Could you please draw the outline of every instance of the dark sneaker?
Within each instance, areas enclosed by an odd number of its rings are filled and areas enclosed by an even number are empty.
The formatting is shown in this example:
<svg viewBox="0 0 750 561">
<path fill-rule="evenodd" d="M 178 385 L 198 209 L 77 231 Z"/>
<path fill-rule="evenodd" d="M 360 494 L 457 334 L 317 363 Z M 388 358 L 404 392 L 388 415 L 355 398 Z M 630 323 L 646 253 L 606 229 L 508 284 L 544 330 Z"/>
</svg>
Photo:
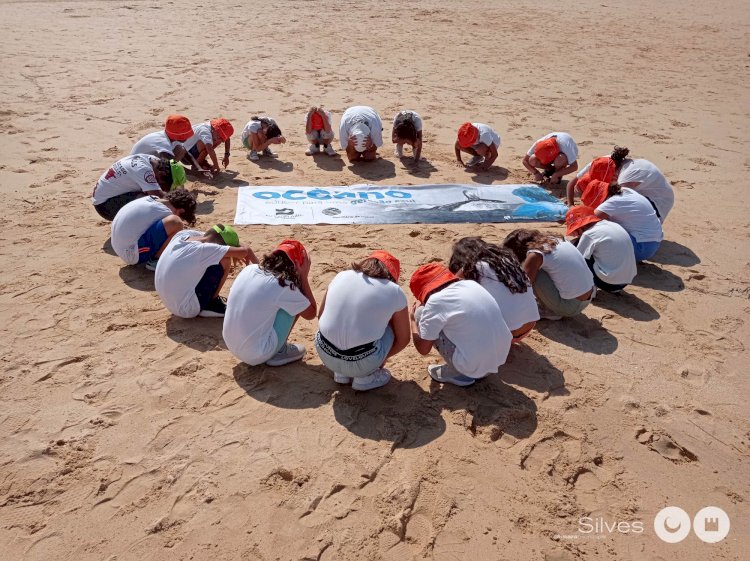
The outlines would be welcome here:
<svg viewBox="0 0 750 561">
<path fill-rule="evenodd" d="M 209 302 L 206 308 L 201 310 L 198 315 L 201 317 L 224 317 L 226 312 L 226 302 L 224 298 L 220 297 L 214 299 Z"/>
</svg>

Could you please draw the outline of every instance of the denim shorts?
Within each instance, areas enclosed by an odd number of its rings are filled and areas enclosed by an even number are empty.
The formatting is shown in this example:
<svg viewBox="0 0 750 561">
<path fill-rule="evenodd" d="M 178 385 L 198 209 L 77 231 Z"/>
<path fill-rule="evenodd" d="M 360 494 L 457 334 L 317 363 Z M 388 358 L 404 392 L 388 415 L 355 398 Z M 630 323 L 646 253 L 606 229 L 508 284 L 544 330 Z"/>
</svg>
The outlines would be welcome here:
<svg viewBox="0 0 750 561">
<path fill-rule="evenodd" d="M 168 236 L 162 219 L 151 225 L 145 233 L 139 238 L 138 243 L 139 258 L 138 263 L 145 263 L 154 258 L 155 254 L 158 253 L 162 246 L 167 240 Z"/>
<path fill-rule="evenodd" d="M 368 376 L 381 367 L 393 345 L 395 337 L 391 327 L 387 326 L 382 337 L 376 341 L 373 342 L 374 352 L 369 351 L 363 354 L 362 358 L 353 357 L 339 358 L 333 356 L 324 350 L 325 344 L 322 344 L 319 332 L 315 338 L 315 344 L 316 350 L 324 365 L 335 373 L 354 378 Z"/>
</svg>

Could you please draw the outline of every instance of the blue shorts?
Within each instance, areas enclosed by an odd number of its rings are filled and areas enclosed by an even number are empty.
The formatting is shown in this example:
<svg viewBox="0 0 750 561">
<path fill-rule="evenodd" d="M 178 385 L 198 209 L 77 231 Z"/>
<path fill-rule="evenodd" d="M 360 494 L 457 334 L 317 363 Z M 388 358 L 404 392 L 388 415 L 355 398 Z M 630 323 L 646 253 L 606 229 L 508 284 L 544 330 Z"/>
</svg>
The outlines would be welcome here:
<svg viewBox="0 0 750 561">
<path fill-rule="evenodd" d="M 138 239 L 139 258 L 138 263 L 144 263 L 154 258 L 155 254 L 158 253 L 162 246 L 167 240 L 168 236 L 162 220 L 159 220 L 151 225 L 145 233 Z"/>
<path fill-rule="evenodd" d="M 640 262 L 650 258 L 656 253 L 660 246 L 660 242 L 656 241 L 646 242 L 638 242 L 631 234 L 630 236 L 634 250 L 636 262 Z"/>
</svg>

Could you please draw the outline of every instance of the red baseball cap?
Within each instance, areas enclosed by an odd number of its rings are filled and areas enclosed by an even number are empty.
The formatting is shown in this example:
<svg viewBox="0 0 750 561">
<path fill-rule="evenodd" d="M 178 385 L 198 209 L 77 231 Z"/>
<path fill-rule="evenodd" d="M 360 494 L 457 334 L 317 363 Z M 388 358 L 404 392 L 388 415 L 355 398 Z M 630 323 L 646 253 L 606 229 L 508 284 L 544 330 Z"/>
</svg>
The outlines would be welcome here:
<svg viewBox="0 0 750 561">
<path fill-rule="evenodd" d="M 597 208 L 601 204 L 607 199 L 609 190 L 609 184 L 604 181 L 593 179 L 586 186 L 581 195 L 581 200 L 584 205 L 593 209 Z"/>
<path fill-rule="evenodd" d="M 409 286 L 412 293 L 422 305 L 424 305 L 427 295 L 431 292 L 459 278 L 449 271 L 447 267 L 438 263 L 428 263 L 417 268 L 411 277 Z"/>
<path fill-rule="evenodd" d="M 386 268 L 394 281 L 397 284 L 400 276 L 400 262 L 391 254 L 383 250 L 377 250 L 367 257 L 376 259 L 382 263 Z"/>
<path fill-rule="evenodd" d="M 222 141 L 226 141 L 228 139 L 233 135 L 234 131 L 233 127 L 227 119 L 223 118 L 218 118 L 210 121 L 211 127 L 215 130 Z"/>
<path fill-rule="evenodd" d="M 576 207 L 570 208 L 566 215 L 566 235 L 569 236 L 573 234 L 578 229 L 589 224 L 603 220 L 594 214 L 594 209 L 587 206 L 578 206 Z"/>
<path fill-rule="evenodd" d="M 479 129 L 469 122 L 466 122 L 461 125 L 458 130 L 458 137 L 459 146 L 463 148 L 467 148 L 476 144 L 479 138 Z"/>
<path fill-rule="evenodd" d="M 560 153 L 560 149 L 555 137 L 549 137 L 536 143 L 534 147 L 534 155 L 539 162 L 543 165 L 546 166 L 553 162 Z"/>
<path fill-rule="evenodd" d="M 168 116 L 165 123 L 165 132 L 168 138 L 173 141 L 185 141 L 194 135 L 190 120 L 185 116 L 177 114 L 173 114 Z"/>
<path fill-rule="evenodd" d="M 274 251 L 281 251 L 286 254 L 296 267 L 301 267 L 304 261 L 307 256 L 307 252 L 302 243 L 296 240 L 285 239 L 276 247 Z"/>
</svg>

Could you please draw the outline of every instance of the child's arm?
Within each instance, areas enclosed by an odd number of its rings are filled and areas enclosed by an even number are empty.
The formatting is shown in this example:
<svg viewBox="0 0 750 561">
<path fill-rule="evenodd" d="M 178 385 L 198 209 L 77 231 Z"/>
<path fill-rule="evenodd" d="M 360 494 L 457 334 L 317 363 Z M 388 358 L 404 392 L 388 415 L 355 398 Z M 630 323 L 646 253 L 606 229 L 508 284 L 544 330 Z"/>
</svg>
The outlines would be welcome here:
<svg viewBox="0 0 750 561">
<path fill-rule="evenodd" d="M 458 141 L 456 141 L 454 146 L 457 163 L 462 167 L 466 167 L 462 159 L 461 154 L 461 150 Z"/>
<path fill-rule="evenodd" d="M 312 115 L 317 111 L 317 107 L 312 107 L 308 112 L 306 116 L 306 134 L 309 135 L 312 131 Z"/>
<path fill-rule="evenodd" d="M 410 333 L 410 319 L 408 309 L 404 308 L 393 315 L 389 323 L 394 333 L 394 341 L 388 354 L 386 360 L 406 348 L 411 340 Z"/>
<path fill-rule="evenodd" d="M 493 143 L 488 146 L 485 151 L 484 157 L 484 161 L 481 167 L 484 170 L 488 170 L 496 160 L 498 156 L 497 148 Z"/>
<path fill-rule="evenodd" d="M 244 246 L 237 247 L 229 247 L 226 256 L 244 261 L 247 264 L 253 263 L 254 264 L 258 264 L 258 260 L 256 256 L 250 247 Z"/>
<path fill-rule="evenodd" d="M 557 171 L 551 175 L 550 179 L 553 183 L 560 179 L 565 175 L 578 171 L 578 163 L 576 159 L 576 161 Z"/>
<path fill-rule="evenodd" d="M 228 137 L 224 144 L 225 149 L 224 156 L 222 160 L 222 163 L 225 169 L 227 168 L 229 162 L 230 152 L 231 151 L 230 140 Z"/>
<path fill-rule="evenodd" d="M 318 113 L 322 116 L 324 124 L 324 128 L 325 132 L 330 133 L 332 132 L 332 125 L 328 115 L 324 109 L 322 108 L 318 108 Z"/>
<path fill-rule="evenodd" d="M 532 284 L 535 282 L 537 275 L 543 264 L 543 256 L 535 252 L 528 252 L 522 266 L 529 279 Z"/>
<path fill-rule="evenodd" d="M 523 160 L 523 164 L 526 169 L 533 175 L 536 181 L 541 182 L 544 180 L 543 174 L 530 164 L 530 157 L 527 153 Z"/>
<path fill-rule="evenodd" d="M 414 144 L 413 148 L 414 152 L 414 161 L 417 162 L 420 160 L 422 148 L 422 132 L 421 130 L 417 132 L 417 139 Z"/>
<path fill-rule="evenodd" d="M 566 201 L 565 201 L 568 206 L 574 206 L 575 202 L 575 188 L 578 181 L 578 177 L 573 177 L 568 183 L 566 187 Z"/>
</svg>

